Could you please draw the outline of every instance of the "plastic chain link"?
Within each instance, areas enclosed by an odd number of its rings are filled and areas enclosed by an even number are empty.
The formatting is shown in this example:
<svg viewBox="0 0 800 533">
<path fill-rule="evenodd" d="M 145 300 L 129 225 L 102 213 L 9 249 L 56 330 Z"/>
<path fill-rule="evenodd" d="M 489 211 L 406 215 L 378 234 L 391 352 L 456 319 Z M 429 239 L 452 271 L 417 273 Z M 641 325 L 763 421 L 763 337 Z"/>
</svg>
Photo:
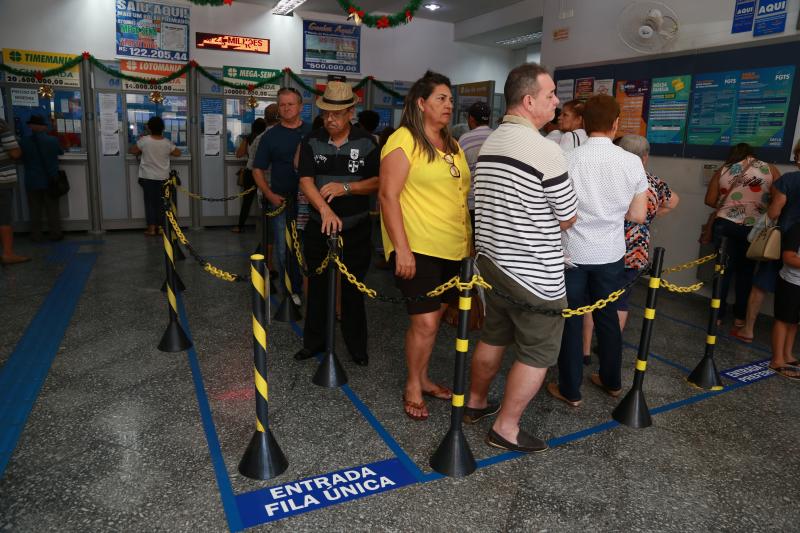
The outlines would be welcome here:
<svg viewBox="0 0 800 533">
<path fill-rule="evenodd" d="M 205 197 L 191 191 L 180 185 L 175 184 L 176 188 L 191 198 L 209 202 L 225 202 L 234 200 L 242 197 L 256 190 L 256 186 L 253 186 L 235 195 L 226 197 L 216 198 Z M 282 206 L 278 209 L 282 210 Z"/>
<path fill-rule="evenodd" d="M 195 251 L 183 233 L 174 216 L 168 209 L 166 215 L 172 227 L 180 242 L 184 245 L 195 260 L 202 266 L 205 271 L 214 276 L 225 281 L 232 282 L 238 282 L 245 281 L 247 278 L 238 274 L 233 274 L 218 268 L 214 266 Z"/>
<path fill-rule="evenodd" d="M 662 271 L 662 275 L 665 274 L 678 272 L 686 270 L 706 263 L 716 258 L 718 254 L 717 253 L 713 253 L 706 256 L 690 261 L 686 263 L 668 268 Z"/>
<path fill-rule="evenodd" d="M 661 280 L 661 285 L 669 291 L 677 293 L 690 293 L 695 292 L 704 286 L 704 282 L 699 282 L 695 284 L 687 286 L 678 286 L 671 283 L 662 277 Z"/>
<path fill-rule="evenodd" d="M 296 220 L 292 220 L 290 225 L 294 251 L 297 259 L 298 264 L 301 270 L 306 277 L 310 277 L 310 274 L 306 267 L 306 265 L 300 247 L 296 226 Z M 322 262 L 315 270 L 315 275 L 319 275 L 323 273 L 327 267 L 332 256 L 329 253 Z M 343 239 L 339 236 L 339 246 L 343 248 Z M 286 204 L 284 203 L 281 207 Z"/>
</svg>

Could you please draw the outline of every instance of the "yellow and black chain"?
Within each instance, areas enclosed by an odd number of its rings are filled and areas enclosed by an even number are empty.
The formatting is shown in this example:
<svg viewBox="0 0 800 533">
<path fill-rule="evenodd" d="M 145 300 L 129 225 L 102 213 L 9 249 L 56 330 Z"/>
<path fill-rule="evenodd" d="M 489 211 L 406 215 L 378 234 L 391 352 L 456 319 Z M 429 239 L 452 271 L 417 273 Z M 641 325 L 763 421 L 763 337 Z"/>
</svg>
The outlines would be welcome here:
<svg viewBox="0 0 800 533">
<path fill-rule="evenodd" d="M 234 200 L 242 197 L 256 190 L 257 186 L 253 186 L 235 195 L 217 198 L 205 197 L 189 190 L 182 186 L 176 184 L 175 187 L 182 192 L 191 198 L 209 202 L 225 202 Z"/>
<path fill-rule="evenodd" d="M 662 271 L 662 275 L 672 273 L 679 272 L 704 264 L 716 258 L 719 255 L 715 252 L 706 256 L 678 265 L 664 269 Z"/>
<path fill-rule="evenodd" d="M 214 266 L 195 251 L 183 233 L 174 216 L 168 209 L 166 215 L 172 228 L 179 240 L 187 249 L 192 257 L 202 266 L 205 271 L 214 276 L 225 281 L 232 282 L 239 282 L 246 281 L 247 277 L 237 274 L 233 274 L 218 268 Z"/>
<path fill-rule="evenodd" d="M 270 218 L 275 217 L 284 211 L 286 207 L 287 203 L 288 202 L 282 202 L 278 207 L 271 211 L 264 212 L 264 216 Z"/>
<path fill-rule="evenodd" d="M 704 282 L 699 282 L 691 285 L 685 286 L 678 286 L 671 283 L 662 277 L 661 280 L 661 285 L 669 291 L 677 293 L 691 293 L 697 291 L 704 286 Z"/>
<path fill-rule="evenodd" d="M 300 246 L 296 224 L 296 220 L 292 220 L 290 224 L 292 244 L 299 267 L 304 276 L 309 277 L 311 275 L 307 268 Z M 322 262 L 314 271 L 314 275 L 320 275 L 325 271 L 333 254 L 329 253 Z M 343 247 L 343 240 L 340 235 L 339 240 L 339 248 Z"/>
</svg>

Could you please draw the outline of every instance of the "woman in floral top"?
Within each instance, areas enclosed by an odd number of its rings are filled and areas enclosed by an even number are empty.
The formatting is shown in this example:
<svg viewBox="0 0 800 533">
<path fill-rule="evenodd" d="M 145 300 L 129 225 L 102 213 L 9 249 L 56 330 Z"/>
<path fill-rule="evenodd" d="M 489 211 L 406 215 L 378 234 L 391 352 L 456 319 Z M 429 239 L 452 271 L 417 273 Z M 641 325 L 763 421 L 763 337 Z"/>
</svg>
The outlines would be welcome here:
<svg viewBox="0 0 800 533">
<path fill-rule="evenodd" d="M 733 148 L 728 159 L 710 180 L 705 199 L 706 205 L 717 209 L 712 228 L 712 233 L 715 247 L 719 247 L 722 237 L 728 237 L 728 267 L 722 283 L 720 317 L 725 316 L 726 300 L 731 275 L 735 275 L 735 287 L 736 301 L 734 305 L 735 328 L 742 327 L 745 323 L 748 299 L 753 285 L 753 276 L 756 262 L 745 258 L 749 244 L 747 237 L 754 223 L 766 212 L 770 197 L 769 192 L 772 185 L 780 176 L 779 171 L 772 165 L 757 159 L 751 147 L 745 143 L 741 143 Z"/>
</svg>

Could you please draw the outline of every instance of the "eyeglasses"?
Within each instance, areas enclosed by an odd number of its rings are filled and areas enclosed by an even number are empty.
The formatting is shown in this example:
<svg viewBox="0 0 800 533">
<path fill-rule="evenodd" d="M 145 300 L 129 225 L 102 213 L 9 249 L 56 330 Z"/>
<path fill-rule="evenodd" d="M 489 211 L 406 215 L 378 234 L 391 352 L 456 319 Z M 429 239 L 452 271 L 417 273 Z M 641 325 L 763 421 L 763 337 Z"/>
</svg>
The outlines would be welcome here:
<svg viewBox="0 0 800 533">
<path fill-rule="evenodd" d="M 450 173 L 453 178 L 457 179 L 461 177 L 461 174 L 458 168 L 455 164 L 454 156 L 448 153 L 443 156 L 446 163 L 450 165 Z"/>
<path fill-rule="evenodd" d="M 349 108 L 344 110 L 334 111 L 329 111 L 323 110 L 322 115 L 323 119 L 328 120 L 340 120 L 345 118 L 349 112 Z"/>
</svg>

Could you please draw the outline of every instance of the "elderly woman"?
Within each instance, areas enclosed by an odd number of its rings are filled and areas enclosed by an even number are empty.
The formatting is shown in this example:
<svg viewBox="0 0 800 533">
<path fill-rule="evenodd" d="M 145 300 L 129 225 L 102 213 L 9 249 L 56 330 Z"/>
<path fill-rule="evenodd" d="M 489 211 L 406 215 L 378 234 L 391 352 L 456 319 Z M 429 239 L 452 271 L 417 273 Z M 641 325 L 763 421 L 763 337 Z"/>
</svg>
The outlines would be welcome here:
<svg viewBox="0 0 800 533">
<path fill-rule="evenodd" d="M 640 272 L 648 266 L 650 245 L 650 226 L 656 217 L 660 217 L 669 212 L 678 205 L 679 197 L 664 181 L 647 171 L 648 188 L 647 195 L 647 210 L 644 224 L 624 220 L 626 251 L 624 258 L 624 276 L 620 285 L 626 285 L 634 279 Z M 646 138 L 638 135 L 626 135 L 617 139 L 616 144 L 625 150 L 639 156 L 646 170 L 648 165 L 650 145 Z M 627 290 L 617 302 L 617 310 L 621 331 L 625 327 L 628 315 L 628 303 L 631 291 Z M 584 354 L 589 354 L 593 325 L 591 313 L 584 316 Z M 590 356 L 584 355 L 585 359 Z"/>
<path fill-rule="evenodd" d="M 451 86 L 448 77 L 429 71 L 412 86 L 406 99 L 399 129 L 390 136 L 381 153 L 379 196 L 381 208 L 382 237 L 386 257 L 395 270 L 396 284 L 403 294 L 410 297 L 423 295 L 459 273 L 459 260 L 469 255 L 470 229 L 467 204 L 470 176 L 465 156 L 448 129 L 453 110 Z M 408 373 L 403 397 L 405 414 L 414 420 L 426 420 L 429 415 L 423 395 L 449 401 L 452 391 L 431 381 L 428 375 L 428 364 L 446 303 L 457 296 L 453 289 L 439 297 L 407 303 L 411 324 L 406 334 L 405 350 Z"/>
<path fill-rule="evenodd" d="M 559 116 L 558 121 L 559 128 L 562 133 L 559 143 L 563 151 L 569 151 L 581 145 L 586 141 L 588 137 L 584 128 L 583 117 L 584 103 L 579 100 L 572 100 L 565 103 Z"/>
</svg>

